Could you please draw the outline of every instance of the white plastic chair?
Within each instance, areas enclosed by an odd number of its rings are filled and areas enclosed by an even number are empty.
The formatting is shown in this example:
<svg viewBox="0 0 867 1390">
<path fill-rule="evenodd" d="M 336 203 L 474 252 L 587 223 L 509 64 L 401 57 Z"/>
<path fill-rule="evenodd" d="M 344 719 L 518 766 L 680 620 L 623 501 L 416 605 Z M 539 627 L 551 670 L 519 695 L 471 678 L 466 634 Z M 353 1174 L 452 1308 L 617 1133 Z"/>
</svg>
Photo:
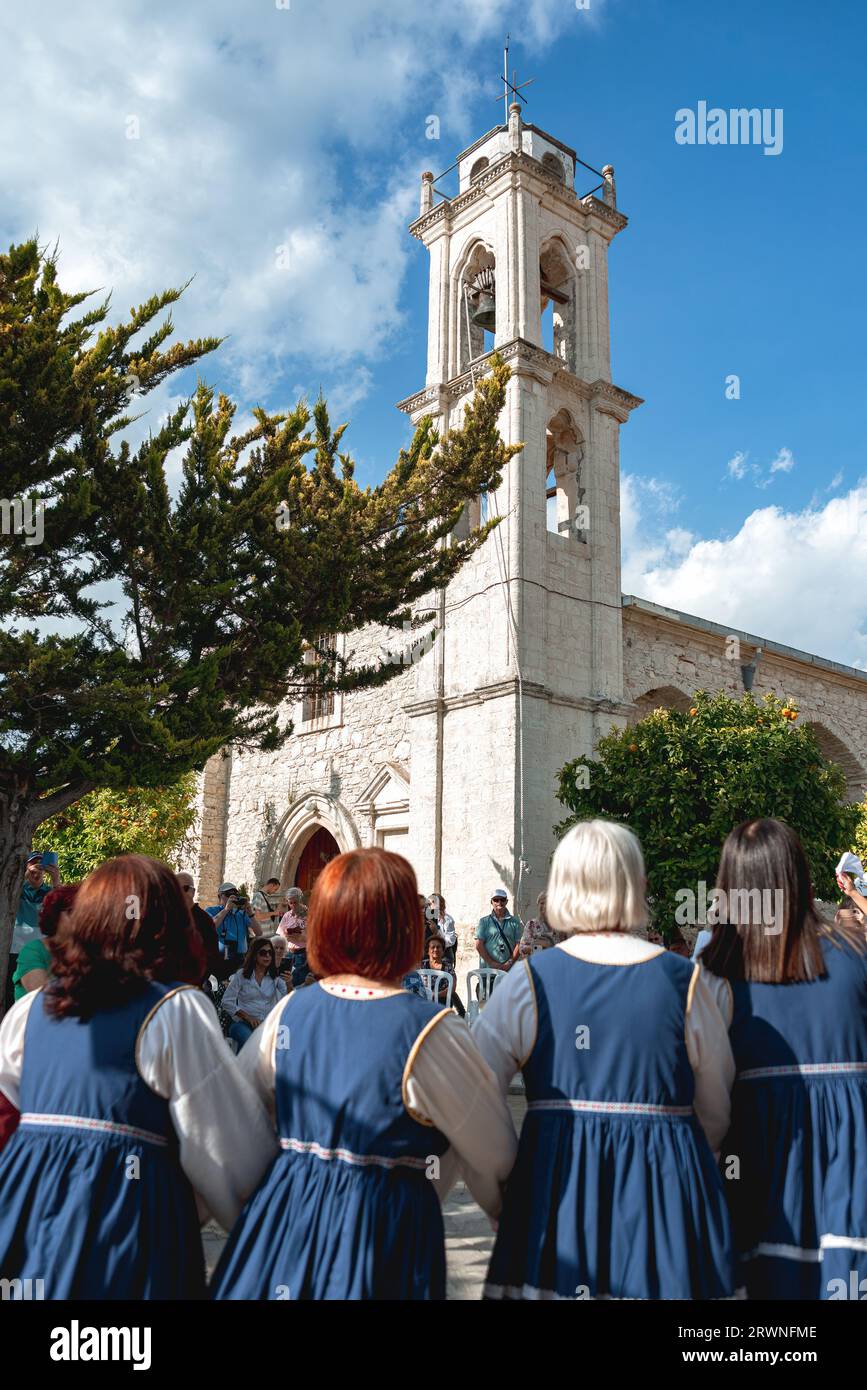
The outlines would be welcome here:
<svg viewBox="0 0 867 1390">
<path fill-rule="evenodd" d="M 467 1012 L 466 1017 L 468 1026 L 472 1026 L 473 1021 L 478 1017 L 481 1009 L 489 999 L 496 983 L 504 977 L 505 972 L 500 971 L 489 968 L 479 968 L 467 972 L 466 980 L 467 1000 Z M 478 985 L 479 997 L 476 997 L 476 984 Z"/>
<path fill-rule="evenodd" d="M 431 1001 L 443 1004 L 445 1008 L 451 1008 L 454 983 L 453 977 L 447 972 L 431 969 L 420 969 L 419 973 Z M 441 981 L 446 983 L 445 999 L 442 998 Z"/>
</svg>

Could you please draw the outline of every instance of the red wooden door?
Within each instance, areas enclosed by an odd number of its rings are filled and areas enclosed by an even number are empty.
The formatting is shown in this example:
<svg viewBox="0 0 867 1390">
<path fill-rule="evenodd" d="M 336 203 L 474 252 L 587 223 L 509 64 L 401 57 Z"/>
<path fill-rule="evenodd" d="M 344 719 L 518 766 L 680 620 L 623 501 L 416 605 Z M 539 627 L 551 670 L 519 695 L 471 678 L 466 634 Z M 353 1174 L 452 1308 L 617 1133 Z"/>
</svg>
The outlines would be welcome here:
<svg viewBox="0 0 867 1390">
<path fill-rule="evenodd" d="M 295 886 L 300 888 L 307 894 L 312 888 L 319 874 L 327 863 L 341 852 L 335 839 L 327 829 L 321 827 L 315 831 L 304 847 L 299 860 L 295 876 Z"/>
</svg>

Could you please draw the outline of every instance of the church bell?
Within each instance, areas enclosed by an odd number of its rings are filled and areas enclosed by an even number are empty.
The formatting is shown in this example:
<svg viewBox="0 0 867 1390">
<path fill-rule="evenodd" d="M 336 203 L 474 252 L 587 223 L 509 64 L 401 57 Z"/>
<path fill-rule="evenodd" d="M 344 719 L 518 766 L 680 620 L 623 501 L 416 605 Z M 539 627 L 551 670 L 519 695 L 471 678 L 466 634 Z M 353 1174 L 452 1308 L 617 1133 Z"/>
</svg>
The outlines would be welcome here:
<svg viewBox="0 0 867 1390">
<path fill-rule="evenodd" d="M 495 276 L 492 268 L 486 267 L 479 271 L 468 290 L 470 305 L 469 315 L 472 322 L 487 331 L 494 332 L 496 325 L 495 292 Z"/>
</svg>

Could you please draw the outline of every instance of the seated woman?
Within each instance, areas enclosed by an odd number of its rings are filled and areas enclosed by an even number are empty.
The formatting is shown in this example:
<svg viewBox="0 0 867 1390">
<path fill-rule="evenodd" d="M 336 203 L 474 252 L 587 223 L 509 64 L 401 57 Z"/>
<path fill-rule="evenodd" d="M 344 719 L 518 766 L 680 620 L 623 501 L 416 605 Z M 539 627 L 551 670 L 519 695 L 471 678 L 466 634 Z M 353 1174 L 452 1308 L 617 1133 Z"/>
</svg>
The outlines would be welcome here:
<svg viewBox="0 0 867 1390">
<path fill-rule="evenodd" d="M 53 976 L 44 989 L 29 993 L 13 1006 L 0 1027 L 0 1120 L 18 1120 L 0 1155 L 0 1278 L 42 1279 L 46 1299 L 191 1299 L 205 1296 L 204 1269 L 199 1223 L 210 1211 L 228 1230 L 268 1161 L 272 1136 L 265 1112 L 227 1049 L 209 1001 L 196 986 L 204 959 L 185 899 L 172 871 L 144 855 L 126 855 L 101 865 L 82 883 L 69 924 L 54 943 Z"/>
<path fill-rule="evenodd" d="M 57 932 L 69 919 L 79 887 L 77 883 L 62 885 L 46 894 L 39 911 L 39 936 L 22 947 L 19 953 L 13 978 L 15 1002 L 25 996 L 28 992 L 41 989 L 48 979 L 51 969 L 50 942 Z"/>
<path fill-rule="evenodd" d="M 238 1063 L 274 1114 L 280 1150 L 232 1231 L 212 1282 L 216 1299 L 442 1299 L 445 1294 L 444 1236 L 440 1202 L 460 1167 L 473 1195 L 492 1217 L 500 1210 L 503 1183 L 515 1156 L 515 1137 L 509 1113 L 464 1024 L 453 1013 L 403 990 L 400 981 L 421 955 L 424 930 L 414 871 L 403 857 L 374 847 L 341 854 L 324 867 L 311 894 L 307 950 L 319 982 L 294 992 L 274 1010 Z"/>
<path fill-rule="evenodd" d="M 732 1243 L 723 1185 L 713 1157 L 729 1125 L 729 1090 L 734 1069 L 724 1024 L 699 967 L 634 935 L 646 922 L 644 866 L 638 839 L 623 825 L 594 819 L 574 826 L 555 850 L 547 890 L 546 919 L 568 939 L 521 962 L 495 990 L 472 1032 L 505 1092 L 515 1071 L 523 1069 L 528 1105 L 516 1165 L 511 1175 L 484 1293 L 493 1299 L 723 1299 L 735 1295 Z"/>
<path fill-rule="evenodd" d="M 433 936 L 427 942 L 428 953 L 422 964 L 423 969 L 440 972 L 451 977 L 452 983 L 451 1005 L 456 1011 L 459 1017 L 464 1018 L 466 1013 L 464 1006 L 457 993 L 456 973 L 446 958 L 446 944 L 441 936 Z M 448 994 L 447 982 L 443 980 L 433 981 L 435 988 L 434 1001 L 446 1006 Z"/>
<path fill-rule="evenodd" d="M 823 922 L 814 905 L 808 865 L 798 835 L 780 820 L 760 819 L 737 826 L 724 843 L 717 876 L 719 918 L 701 960 L 729 1028 L 738 1075 L 732 1097 L 732 1123 L 723 1151 L 726 1169 L 738 1160 L 727 1188 L 738 1254 L 749 1297 L 767 1299 L 827 1299 L 856 1297 L 867 1288 L 867 969 L 864 931 L 861 925 Z"/>
<path fill-rule="evenodd" d="M 537 918 L 531 919 L 526 923 L 519 943 L 520 955 L 526 957 L 537 951 L 550 948 L 560 943 L 564 938 L 563 934 L 555 931 L 548 922 L 545 914 L 546 908 L 546 893 L 544 889 L 537 897 Z"/>
<path fill-rule="evenodd" d="M 229 1028 L 229 1037 L 235 1041 L 239 1051 L 275 1006 L 287 993 L 287 983 L 277 972 L 274 948 L 269 938 L 260 938 L 253 941 L 247 951 L 243 966 L 231 978 L 222 999 L 222 1008 L 232 1021 Z"/>
</svg>

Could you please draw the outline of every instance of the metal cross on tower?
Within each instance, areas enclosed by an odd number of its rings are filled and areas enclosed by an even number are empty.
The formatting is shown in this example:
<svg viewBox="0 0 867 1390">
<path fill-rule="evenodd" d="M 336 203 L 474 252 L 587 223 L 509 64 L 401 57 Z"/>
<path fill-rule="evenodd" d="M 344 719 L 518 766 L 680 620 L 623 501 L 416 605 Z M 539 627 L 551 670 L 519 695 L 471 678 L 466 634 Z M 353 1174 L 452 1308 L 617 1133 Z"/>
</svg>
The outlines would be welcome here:
<svg viewBox="0 0 867 1390">
<path fill-rule="evenodd" d="M 504 65 L 502 79 L 504 85 L 503 98 L 504 104 L 504 123 L 508 126 L 510 98 L 510 94 L 513 101 L 520 100 L 526 104 L 527 99 L 523 94 L 521 89 L 532 83 L 536 79 L 529 79 L 519 84 L 517 78 L 517 70 L 513 70 L 511 83 L 509 79 L 508 67 L 510 35 L 507 34 L 504 50 Z"/>
</svg>

